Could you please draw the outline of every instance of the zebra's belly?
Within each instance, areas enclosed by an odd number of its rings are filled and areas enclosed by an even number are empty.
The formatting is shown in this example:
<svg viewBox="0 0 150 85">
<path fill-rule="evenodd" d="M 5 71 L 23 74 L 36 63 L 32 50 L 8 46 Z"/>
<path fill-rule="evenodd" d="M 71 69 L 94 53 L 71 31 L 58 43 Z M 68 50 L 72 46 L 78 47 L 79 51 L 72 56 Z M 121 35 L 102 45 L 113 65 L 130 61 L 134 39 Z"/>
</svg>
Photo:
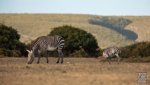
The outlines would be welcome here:
<svg viewBox="0 0 150 85">
<path fill-rule="evenodd" d="M 49 51 L 53 51 L 57 49 L 57 47 L 48 46 L 47 50 Z"/>
</svg>

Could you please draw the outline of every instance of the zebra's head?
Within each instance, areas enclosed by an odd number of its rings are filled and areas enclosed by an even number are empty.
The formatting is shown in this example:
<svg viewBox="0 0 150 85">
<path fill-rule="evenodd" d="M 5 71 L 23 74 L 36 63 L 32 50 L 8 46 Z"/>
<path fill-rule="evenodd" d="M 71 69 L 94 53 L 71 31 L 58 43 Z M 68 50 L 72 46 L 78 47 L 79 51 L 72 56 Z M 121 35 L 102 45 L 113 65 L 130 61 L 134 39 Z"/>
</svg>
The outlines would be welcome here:
<svg viewBox="0 0 150 85">
<path fill-rule="evenodd" d="M 103 50 L 102 57 L 107 58 L 110 56 L 105 52 Z"/>
<path fill-rule="evenodd" d="M 28 58 L 27 62 L 28 64 L 32 64 L 32 63 L 34 59 L 34 55 L 32 50 L 30 51 L 31 50 L 27 50 L 28 54 Z"/>
</svg>

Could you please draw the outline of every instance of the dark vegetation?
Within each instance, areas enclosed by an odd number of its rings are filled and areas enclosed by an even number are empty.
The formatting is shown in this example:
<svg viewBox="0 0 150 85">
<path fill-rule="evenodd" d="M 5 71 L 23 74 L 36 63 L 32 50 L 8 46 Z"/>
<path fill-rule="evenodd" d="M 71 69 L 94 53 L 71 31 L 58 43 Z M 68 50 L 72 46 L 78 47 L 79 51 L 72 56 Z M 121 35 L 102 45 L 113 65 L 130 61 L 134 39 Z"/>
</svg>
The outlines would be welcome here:
<svg viewBox="0 0 150 85">
<path fill-rule="evenodd" d="M 7 25 L 0 24 L 0 55 L 9 56 L 25 56 L 27 54 L 25 49 L 26 47 L 27 46 L 19 41 L 20 36 L 16 30 L 14 28 L 6 26 Z"/>
<path fill-rule="evenodd" d="M 135 44 L 124 47 L 120 48 L 122 49 L 122 57 L 126 58 L 131 57 L 140 57 L 138 56 L 142 57 L 146 57 L 150 56 L 150 42 L 138 42 L 140 43 L 135 43 Z"/>
<path fill-rule="evenodd" d="M 94 57 L 98 56 L 98 51 L 97 53 L 96 48 L 98 48 L 97 40 L 95 38 L 91 33 L 87 33 L 87 32 L 78 28 L 72 26 L 64 25 L 66 26 L 62 26 L 54 28 L 53 31 L 51 31 L 49 35 L 58 35 L 62 36 L 65 40 L 65 46 L 64 51 L 66 56 L 73 56 L 82 57 L 80 56 L 85 57 L 92 57 L 96 56 Z"/>
<path fill-rule="evenodd" d="M 49 36 L 52 35 L 59 35 L 63 37 L 64 37 L 65 41 L 65 46 L 64 50 L 65 56 L 76 57 L 96 57 L 100 55 L 101 53 L 101 51 L 96 51 L 96 50 L 98 47 L 97 41 L 93 35 L 85 31 L 75 27 L 66 25 L 64 26 L 62 26 L 54 28 L 53 31 L 50 32 Z M 27 54 L 26 50 L 27 46 L 19 41 L 20 36 L 17 31 L 13 28 L 2 24 L 0 24 L 0 55 L 9 56 L 13 56 L 17 57 L 22 56 L 26 56 Z M 128 46 L 122 47 L 120 47 L 120 48 L 122 52 L 120 56 L 121 56 L 124 60 L 134 62 L 134 61 L 137 62 L 141 61 L 146 62 L 150 62 L 150 42 L 146 41 L 148 42 L 139 42 Z M 56 56 L 57 52 L 55 52 L 52 54 Z M 123 24 L 122 27 L 124 26 Z"/>
<path fill-rule="evenodd" d="M 137 35 L 137 34 L 132 31 L 125 29 L 124 29 L 128 24 L 132 23 L 132 21 L 127 19 L 115 17 L 104 17 L 100 18 L 98 17 L 96 18 L 88 20 L 90 21 L 88 22 L 92 24 L 104 26 L 117 32 L 123 35 L 124 36 L 126 36 L 126 38 L 132 40 L 136 40 L 138 36 Z"/>
<path fill-rule="evenodd" d="M 137 61 L 138 62 L 139 61 L 150 62 L 150 42 L 138 42 L 140 43 L 136 43 L 132 45 L 126 46 L 121 48 L 122 54 L 121 52 L 121 57 L 126 58 L 128 58 L 128 61 Z"/>
</svg>

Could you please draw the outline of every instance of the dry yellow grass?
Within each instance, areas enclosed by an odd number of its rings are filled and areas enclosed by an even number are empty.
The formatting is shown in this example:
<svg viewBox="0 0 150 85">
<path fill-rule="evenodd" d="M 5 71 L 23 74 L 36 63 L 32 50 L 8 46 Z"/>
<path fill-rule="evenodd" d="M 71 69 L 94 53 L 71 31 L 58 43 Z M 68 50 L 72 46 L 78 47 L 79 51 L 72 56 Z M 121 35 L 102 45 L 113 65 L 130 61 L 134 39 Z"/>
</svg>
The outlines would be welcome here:
<svg viewBox="0 0 150 85">
<path fill-rule="evenodd" d="M 32 40 L 38 37 L 38 36 L 47 35 L 52 29 L 52 28 L 64 25 L 70 25 L 81 28 L 82 29 L 93 34 L 96 38 L 100 47 L 103 48 L 110 46 L 116 45 L 117 46 L 124 46 L 133 43 L 133 41 L 127 39 L 123 36 L 116 32 L 110 29 L 107 29 L 106 27 L 95 25 L 89 23 L 89 19 L 91 19 L 99 16 L 92 15 L 88 15 L 72 14 L 0 14 L 0 23 L 3 23 L 9 26 L 11 26 L 18 30 L 18 31 L 21 35 L 21 41 L 27 43 L 28 43 Z"/>
<path fill-rule="evenodd" d="M 0 14 L 0 23 L 3 23 L 9 26 L 11 26 L 18 30 L 18 31 L 21 35 L 21 41 L 27 43 L 36 38 L 43 35 L 47 35 L 52 29 L 52 28 L 64 25 L 70 25 L 81 28 L 82 29 L 93 34 L 96 38 L 98 41 L 99 46 L 102 48 L 104 48 L 115 45 L 116 46 L 123 46 L 128 45 L 133 43 L 133 41 L 127 39 L 123 36 L 115 31 L 99 25 L 90 24 L 88 20 L 93 19 L 101 16 L 90 15 L 76 14 Z M 150 23 L 150 17 L 148 16 L 124 16 L 122 17 L 132 21 L 132 23 L 128 25 L 125 29 L 127 29 L 135 32 L 136 34 L 137 32 L 138 38 L 135 40 L 138 41 L 150 41 Z M 120 17 L 122 16 L 117 16 Z"/>
<path fill-rule="evenodd" d="M 150 33 L 150 17 L 147 16 L 143 17 L 129 17 L 129 19 L 130 19 L 134 22 L 130 24 L 125 28 L 135 32 L 136 34 L 137 32 L 138 37 L 136 41 L 150 41 L 150 35 L 149 37 Z"/>
<path fill-rule="evenodd" d="M 147 72 L 148 79 L 147 83 L 143 83 L 142 85 L 147 85 L 150 81 L 149 77 L 150 73 L 150 63 L 127 63 L 123 62 L 119 64 L 118 65 L 115 61 L 110 65 L 106 62 L 100 62 L 96 59 L 92 58 L 65 58 L 65 60 L 64 64 L 57 64 L 55 63 L 57 59 L 55 58 L 49 58 L 50 62 L 49 64 L 45 64 L 45 58 L 42 58 L 40 64 L 36 64 L 35 61 L 33 64 L 29 65 L 26 64 L 26 58 L 0 58 L 0 85 L 139 85 L 141 84 L 137 83 L 138 76 L 138 72 Z"/>
</svg>

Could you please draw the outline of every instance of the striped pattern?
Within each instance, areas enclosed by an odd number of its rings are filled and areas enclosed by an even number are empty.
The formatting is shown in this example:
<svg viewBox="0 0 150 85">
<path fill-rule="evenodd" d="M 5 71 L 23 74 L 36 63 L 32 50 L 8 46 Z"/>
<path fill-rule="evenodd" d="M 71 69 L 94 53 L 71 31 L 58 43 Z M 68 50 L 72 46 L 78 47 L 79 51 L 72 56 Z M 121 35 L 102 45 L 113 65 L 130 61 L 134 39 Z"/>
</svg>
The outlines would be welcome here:
<svg viewBox="0 0 150 85">
<path fill-rule="evenodd" d="M 32 52 L 31 54 L 29 53 L 28 56 L 30 54 L 30 56 L 27 57 L 31 57 L 28 62 L 29 64 L 33 62 L 32 58 L 34 58 L 34 56 L 38 56 L 38 59 L 37 64 L 38 62 L 39 64 L 40 58 L 39 54 L 42 53 L 47 54 L 47 51 L 53 51 L 57 50 L 58 51 L 58 55 L 59 55 L 57 63 L 59 63 L 60 57 L 61 59 L 61 63 L 63 63 L 63 54 L 62 50 L 65 44 L 64 42 L 66 41 L 60 36 L 56 35 L 57 36 L 42 36 L 38 38 L 34 41 L 32 43 L 30 47 L 30 48 Z M 47 60 L 47 64 L 48 62 L 48 56 L 46 56 Z"/>
<path fill-rule="evenodd" d="M 119 54 L 121 53 L 121 49 L 120 51 L 117 47 L 110 47 L 105 49 L 104 50 L 102 56 L 107 59 L 108 59 L 109 63 L 110 63 L 111 58 L 115 56 L 116 56 L 118 60 L 118 64 L 120 60 Z"/>
</svg>

